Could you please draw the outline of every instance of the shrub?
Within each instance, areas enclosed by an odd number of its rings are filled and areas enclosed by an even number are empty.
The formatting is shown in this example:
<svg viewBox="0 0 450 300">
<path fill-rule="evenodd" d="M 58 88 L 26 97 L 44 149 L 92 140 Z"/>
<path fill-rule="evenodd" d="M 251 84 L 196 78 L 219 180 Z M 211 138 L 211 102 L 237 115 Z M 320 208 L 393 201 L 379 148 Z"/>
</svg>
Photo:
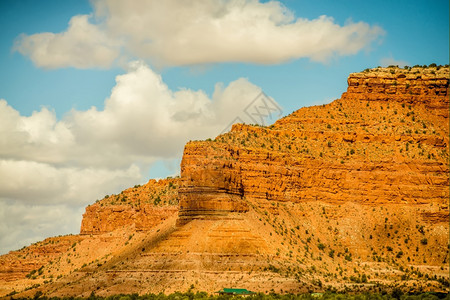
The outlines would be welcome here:
<svg viewBox="0 0 450 300">
<path fill-rule="evenodd" d="M 425 226 L 421 225 L 419 227 L 418 225 L 418 230 L 421 234 L 425 234 L 424 227 Z"/>
<path fill-rule="evenodd" d="M 330 250 L 328 254 L 330 256 L 328 257 L 334 258 L 334 256 L 335 250 Z"/>
<path fill-rule="evenodd" d="M 364 273 L 361 277 L 361 280 L 359 280 L 363 283 L 367 283 L 368 282 L 367 277 Z"/>
</svg>

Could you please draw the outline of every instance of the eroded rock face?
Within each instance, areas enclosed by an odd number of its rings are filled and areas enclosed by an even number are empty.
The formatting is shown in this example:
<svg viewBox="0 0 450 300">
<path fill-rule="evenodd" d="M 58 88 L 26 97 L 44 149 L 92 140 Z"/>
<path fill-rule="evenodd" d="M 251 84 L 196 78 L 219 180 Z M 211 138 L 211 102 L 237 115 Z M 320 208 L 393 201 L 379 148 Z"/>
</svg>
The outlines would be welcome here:
<svg viewBox="0 0 450 300">
<path fill-rule="evenodd" d="M 135 231 L 145 231 L 150 229 L 173 215 L 178 213 L 178 209 L 176 206 L 160 207 L 155 207 L 150 204 L 144 204 L 137 208 L 133 208 L 123 205 L 116 205 L 108 207 L 100 207 L 97 205 L 92 205 L 86 208 L 86 212 L 83 216 L 82 226 L 79 234 L 100 234 L 113 231 L 121 227 L 134 226 Z"/>
<path fill-rule="evenodd" d="M 241 177 L 241 172 L 231 161 L 223 162 L 223 164 L 218 163 L 217 157 L 217 153 L 227 151 L 224 149 L 216 149 L 209 147 L 201 141 L 196 143 L 190 143 L 186 146 L 181 167 L 182 184 L 179 190 L 180 202 L 179 206 L 180 210 L 179 216 L 178 225 L 182 225 L 193 219 L 204 218 L 212 218 L 224 216 L 231 212 L 244 212 L 248 211 L 248 205 L 244 201 L 243 187 Z"/>
<path fill-rule="evenodd" d="M 408 70 L 393 68 L 380 68 L 350 75 L 348 89 L 341 98 L 326 105 L 303 108 L 267 127 L 235 124 L 230 132 L 219 136 L 213 141 L 197 141 L 186 144 L 181 165 L 181 178 L 156 181 L 125 190 L 120 194 L 107 197 L 86 208 L 78 243 L 70 248 L 66 242 L 61 251 L 38 263 L 23 258 L 20 264 L 35 263 L 25 270 L 36 269 L 47 262 L 37 279 L 24 280 L 27 285 L 20 289 L 10 281 L 0 282 L 0 297 L 13 290 L 24 291 L 18 295 L 32 297 L 37 289 L 23 290 L 27 286 L 45 282 L 50 274 L 59 279 L 39 288 L 48 296 L 88 296 L 92 290 L 102 296 L 126 293 L 167 293 L 194 288 L 212 293 L 226 286 L 243 287 L 259 292 L 269 291 L 299 293 L 337 287 L 341 291 L 356 290 L 367 291 L 376 286 L 389 289 L 396 287 L 408 291 L 448 291 L 449 173 L 449 133 L 448 68 L 415 68 Z M 23 268 L 8 256 L 1 257 L 17 269 Z M 9 273 L 0 271 L 0 280 L 12 278 Z M 14 278 L 24 277 L 26 273 L 21 271 Z M 370 283 L 364 285 L 363 278 L 369 279 Z"/>
<path fill-rule="evenodd" d="M 411 205 L 435 203 L 446 207 L 449 195 L 448 158 L 448 133 L 449 99 L 448 68 L 414 68 L 410 70 L 395 68 L 380 68 L 350 75 L 348 80 L 349 86 L 341 98 L 327 105 L 300 109 L 267 128 L 238 124 L 233 126 L 231 132 L 218 137 L 213 141 L 190 142 L 185 147 L 181 168 L 180 207 L 180 223 L 184 224 L 192 219 L 209 217 L 228 212 L 246 211 L 249 203 L 275 211 L 270 202 L 295 202 L 318 201 L 339 204 L 349 201 L 366 205 L 403 204 Z"/>
<path fill-rule="evenodd" d="M 163 180 L 151 180 L 146 184 L 142 186 L 136 186 L 123 191 L 121 194 L 108 196 L 92 205 L 88 206 L 82 220 L 80 234 L 100 234 L 113 231 L 119 228 L 129 226 L 133 227 L 135 231 L 144 231 L 149 230 L 168 218 L 178 213 L 178 196 L 177 192 L 178 186 L 178 179 L 167 179 Z"/>
<path fill-rule="evenodd" d="M 0 256 L 0 282 L 4 281 L 7 282 L 27 278 L 25 277 L 32 278 L 42 275 L 42 270 L 38 269 L 54 259 L 59 257 L 62 253 L 66 252 L 75 244 L 83 239 L 82 237 L 70 235 L 68 236 L 49 238 L 45 239 L 44 241 L 38 242 L 22 249 L 16 251 L 12 251 L 5 255 Z"/>
<path fill-rule="evenodd" d="M 396 101 L 402 103 L 423 105 L 428 108 L 433 110 L 434 114 L 448 118 L 448 107 L 449 103 L 448 92 L 449 77 L 448 68 L 414 68 L 410 69 L 388 68 L 378 68 L 359 73 L 351 73 L 348 79 L 348 91 L 342 95 L 342 99 L 357 100 L 382 101 Z"/>
</svg>

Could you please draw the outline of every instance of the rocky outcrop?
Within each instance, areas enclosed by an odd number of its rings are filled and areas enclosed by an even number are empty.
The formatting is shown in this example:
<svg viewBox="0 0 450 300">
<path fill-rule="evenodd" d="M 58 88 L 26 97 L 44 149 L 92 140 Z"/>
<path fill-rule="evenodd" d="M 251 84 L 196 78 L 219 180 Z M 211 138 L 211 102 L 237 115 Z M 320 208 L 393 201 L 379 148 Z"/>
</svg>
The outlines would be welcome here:
<svg viewBox="0 0 450 300">
<path fill-rule="evenodd" d="M 179 189 L 180 202 L 179 207 L 180 211 L 179 216 L 178 225 L 182 225 L 191 220 L 199 218 L 215 218 L 226 215 L 231 212 L 244 212 L 248 211 L 248 206 L 243 199 L 244 193 L 241 177 L 241 172 L 231 160 L 231 155 L 228 161 L 221 160 L 222 164 L 218 164 L 217 155 L 218 152 L 225 154 L 226 149 L 216 149 L 209 147 L 202 142 L 190 143 L 186 146 L 181 165 L 181 175 L 183 179 L 183 184 Z"/>
<path fill-rule="evenodd" d="M 82 221 L 80 234 L 100 234 L 113 231 L 119 228 L 130 227 L 134 230 L 139 231 L 146 231 L 151 229 L 170 217 L 178 213 L 178 179 L 155 180 L 150 180 L 147 184 L 140 186 L 136 186 L 123 191 L 121 194 L 108 196 L 87 207 Z"/>
<path fill-rule="evenodd" d="M 0 282 L 4 281 L 7 282 L 23 279 L 27 277 L 32 278 L 42 275 L 42 267 L 62 254 L 66 252 L 75 244 L 84 239 L 82 237 L 70 235 L 66 236 L 53 238 L 48 238 L 43 241 L 33 244 L 30 246 L 16 251 L 12 251 L 7 254 L 0 257 Z"/>
<path fill-rule="evenodd" d="M 340 204 L 348 201 L 367 205 L 400 204 L 410 205 L 436 203 L 445 206 L 449 197 L 448 156 L 448 68 L 414 69 L 385 68 L 350 74 L 348 91 L 341 98 L 327 105 L 301 109 L 267 128 L 238 124 L 233 126 L 231 132 L 218 137 L 213 141 L 191 142 L 186 145 L 181 165 L 180 210 L 180 219 L 183 224 L 191 219 L 207 217 L 221 213 L 246 211 L 249 203 L 274 210 L 271 202 L 292 202 L 321 201 L 329 203 Z"/>
<path fill-rule="evenodd" d="M 100 296 L 128 293 L 167 293 L 195 289 L 212 293 L 225 286 L 246 288 L 259 292 L 284 292 L 297 293 L 329 289 L 371 291 L 378 292 L 396 287 L 408 291 L 435 291 L 448 292 L 449 172 L 449 101 L 448 68 L 379 68 L 349 75 L 349 89 L 338 99 L 329 104 L 303 108 L 267 127 L 241 124 L 234 124 L 230 132 L 219 136 L 214 141 L 193 141 L 185 146 L 181 167 L 181 178 L 154 181 L 128 189 L 117 195 L 108 196 L 85 209 L 81 230 L 83 241 L 46 265 L 37 279 L 43 282 L 49 274 L 63 278 L 40 288 L 48 296 L 88 296 L 93 289 Z M 19 296 L 33 296 L 37 289 L 30 289 Z"/>
<path fill-rule="evenodd" d="M 115 205 L 104 207 L 95 204 L 86 208 L 86 212 L 83 216 L 82 226 L 79 234 L 100 234 L 113 231 L 119 228 L 131 226 L 131 230 L 142 231 L 146 231 L 154 227 L 171 216 L 178 213 L 178 208 L 175 206 L 159 207 L 149 204 L 144 204 L 135 209 L 125 205 Z"/>
<path fill-rule="evenodd" d="M 402 103 L 423 105 L 429 109 L 433 109 L 434 113 L 440 116 L 448 117 L 448 108 L 449 102 L 448 93 L 449 77 L 448 68 L 440 67 L 424 68 L 418 67 L 402 69 L 391 67 L 393 68 L 380 68 L 368 70 L 360 73 L 351 73 L 348 79 L 348 91 L 341 98 L 346 99 L 376 101 L 396 101 Z"/>
</svg>

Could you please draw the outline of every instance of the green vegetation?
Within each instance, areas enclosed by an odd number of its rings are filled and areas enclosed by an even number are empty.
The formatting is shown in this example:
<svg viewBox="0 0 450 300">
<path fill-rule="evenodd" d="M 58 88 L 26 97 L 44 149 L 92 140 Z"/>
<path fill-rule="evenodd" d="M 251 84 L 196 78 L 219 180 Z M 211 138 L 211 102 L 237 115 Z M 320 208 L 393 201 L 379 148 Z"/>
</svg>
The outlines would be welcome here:
<svg viewBox="0 0 450 300">
<path fill-rule="evenodd" d="M 161 199 L 159 195 L 154 199 L 154 205 L 157 206 L 161 201 Z"/>
<path fill-rule="evenodd" d="M 162 293 L 158 294 L 148 294 L 144 295 L 132 294 L 122 294 L 105 297 L 98 296 L 93 293 L 87 298 L 81 298 L 67 297 L 61 298 L 55 297 L 49 298 L 43 295 L 41 291 L 36 292 L 33 298 L 13 298 L 16 299 L 39 299 L 46 300 L 50 299 L 54 300 L 65 299 L 82 299 L 95 300 L 99 299 L 104 300 L 192 300 L 196 299 L 213 300 L 239 300 L 244 299 L 267 300 L 285 300 L 308 299 L 323 299 L 332 300 L 336 299 L 363 300 L 369 300 L 376 299 L 385 300 L 394 299 L 415 300 L 426 299 L 430 300 L 441 299 L 449 299 L 449 295 L 442 293 L 434 293 L 434 292 L 415 294 L 403 294 L 403 292 L 395 288 L 392 292 L 372 293 L 344 294 L 331 292 L 319 293 L 291 294 L 277 294 L 272 292 L 268 294 L 260 293 L 246 297 L 227 295 L 220 295 L 216 294 L 210 295 L 205 292 L 198 292 L 194 293 L 191 291 L 184 293 L 176 292 L 170 295 L 166 295 Z M 364 276 L 360 278 L 354 277 L 354 281 L 363 283 L 367 280 Z"/>
</svg>

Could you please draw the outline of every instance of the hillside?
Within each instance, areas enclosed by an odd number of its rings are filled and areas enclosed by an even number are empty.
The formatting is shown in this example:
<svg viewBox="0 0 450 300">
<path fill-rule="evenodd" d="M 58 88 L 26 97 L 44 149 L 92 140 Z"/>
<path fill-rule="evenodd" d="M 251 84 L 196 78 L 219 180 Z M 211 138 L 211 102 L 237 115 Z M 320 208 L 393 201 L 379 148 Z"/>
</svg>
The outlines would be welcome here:
<svg viewBox="0 0 450 300">
<path fill-rule="evenodd" d="M 151 180 L 146 184 L 125 190 L 118 195 L 108 195 L 87 207 L 83 218 L 79 235 L 74 235 L 50 238 L 19 250 L 0 256 L 0 297 L 15 291 L 28 290 L 34 295 L 34 287 L 54 283 L 74 272 L 99 267 L 105 262 L 126 252 L 130 246 L 157 231 L 159 223 L 167 219 L 171 222 L 176 220 L 178 210 L 177 205 L 177 185 L 178 179 Z"/>
<path fill-rule="evenodd" d="M 59 246 L 50 252 L 46 241 L 0 257 L 0 294 L 29 287 L 20 295 L 32 295 L 39 290 L 51 296 L 79 295 L 88 296 L 92 290 L 100 295 L 198 290 L 213 292 L 225 287 L 240 287 L 255 291 L 298 292 L 331 290 L 378 291 L 399 288 L 405 291 L 449 291 L 449 67 L 405 68 L 390 67 L 367 70 L 349 75 L 347 91 L 338 99 L 329 104 L 299 109 L 268 127 L 235 123 L 230 131 L 210 141 L 191 141 L 184 148 L 180 178 L 154 181 L 105 198 L 86 208 L 80 235 L 50 239 Z"/>
</svg>

